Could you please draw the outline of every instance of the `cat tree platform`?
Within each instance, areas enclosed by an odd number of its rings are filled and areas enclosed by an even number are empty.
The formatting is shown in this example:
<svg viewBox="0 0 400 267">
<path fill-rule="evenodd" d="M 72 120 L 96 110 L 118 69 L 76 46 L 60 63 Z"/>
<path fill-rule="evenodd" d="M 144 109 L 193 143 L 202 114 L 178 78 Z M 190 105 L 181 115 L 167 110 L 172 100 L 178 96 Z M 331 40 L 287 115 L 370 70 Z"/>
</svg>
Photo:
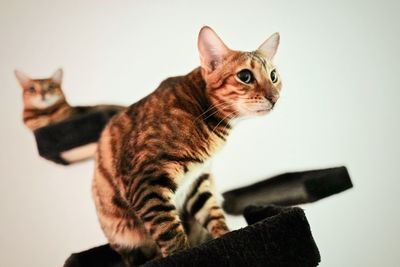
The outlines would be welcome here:
<svg viewBox="0 0 400 267">
<path fill-rule="evenodd" d="M 276 176 L 254 184 L 229 191 L 223 194 L 225 198 L 222 206 L 227 213 L 238 215 L 243 214 L 249 226 L 229 233 L 218 239 L 209 241 L 199 246 L 178 253 L 169 257 L 148 262 L 142 267 L 180 266 L 184 267 L 233 266 L 261 266 L 265 267 L 294 266 L 305 267 L 317 266 L 320 260 L 320 256 L 316 245 L 314 241 L 305 215 L 302 209 L 290 207 L 279 207 L 269 204 L 294 205 L 313 202 L 351 188 L 352 182 L 345 166 L 332 168 L 288 173 Z M 103 245 L 81 252 L 72 254 L 65 263 L 64 267 L 125 267 L 122 262 L 120 256 L 107 245 Z"/>
<path fill-rule="evenodd" d="M 242 214 L 245 208 L 250 205 L 268 205 L 272 204 L 282 206 L 290 206 L 314 202 L 321 199 L 344 191 L 353 187 L 347 168 L 343 166 L 338 167 L 286 173 L 275 176 L 250 185 L 225 192 L 223 195 L 224 200 L 222 206 L 226 213 L 236 215 Z"/>
<path fill-rule="evenodd" d="M 42 157 L 58 164 L 67 165 L 94 157 L 97 142 L 104 127 L 113 116 L 121 110 L 121 107 L 110 107 L 102 111 L 89 112 L 84 109 L 75 116 L 69 119 L 40 128 L 34 131 L 36 141 L 39 154 Z"/>
<path fill-rule="evenodd" d="M 244 210 L 244 215 L 249 226 L 229 233 L 220 238 L 212 240 L 193 248 L 179 252 L 169 257 L 158 259 L 148 262 L 140 266 L 147 267 L 216 267 L 241 266 L 264 267 L 288 267 L 292 266 L 305 267 L 317 266 L 320 261 L 320 255 L 314 240 L 306 216 L 301 208 L 283 208 L 271 206 L 263 207 L 250 206 Z M 123 267 L 120 256 L 107 245 L 72 254 L 67 260 L 64 267 Z"/>
</svg>

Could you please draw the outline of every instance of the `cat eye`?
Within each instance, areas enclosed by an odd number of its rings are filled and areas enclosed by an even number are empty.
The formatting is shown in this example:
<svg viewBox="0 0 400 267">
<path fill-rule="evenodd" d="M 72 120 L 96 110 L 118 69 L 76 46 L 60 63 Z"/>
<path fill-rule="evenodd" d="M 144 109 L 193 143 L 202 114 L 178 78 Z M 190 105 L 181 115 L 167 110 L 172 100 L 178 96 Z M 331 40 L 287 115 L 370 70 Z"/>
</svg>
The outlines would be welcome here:
<svg viewBox="0 0 400 267">
<path fill-rule="evenodd" d="M 276 72 L 276 69 L 272 70 L 270 74 L 270 78 L 273 83 L 276 83 L 278 80 L 278 76 Z"/>
<path fill-rule="evenodd" d="M 50 91 L 56 88 L 55 87 L 53 84 L 52 85 L 51 83 L 48 87 L 49 92 Z"/>
<path fill-rule="evenodd" d="M 30 93 L 34 93 L 36 91 L 34 86 L 30 86 L 28 89 L 28 90 Z"/>
<path fill-rule="evenodd" d="M 248 84 L 254 81 L 254 77 L 251 71 L 247 69 L 246 69 L 239 71 L 237 74 L 238 79 L 244 83 Z"/>
</svg>

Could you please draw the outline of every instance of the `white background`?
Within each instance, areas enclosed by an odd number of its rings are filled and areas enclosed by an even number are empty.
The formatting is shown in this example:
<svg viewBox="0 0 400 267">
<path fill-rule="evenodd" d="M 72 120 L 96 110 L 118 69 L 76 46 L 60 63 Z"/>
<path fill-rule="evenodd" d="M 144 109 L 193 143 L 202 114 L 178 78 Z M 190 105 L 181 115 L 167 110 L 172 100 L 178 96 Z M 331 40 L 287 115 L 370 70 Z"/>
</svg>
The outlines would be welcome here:
<svg viewBox="0 0 400 267">
<path fill-rule="evenodd" d="M 19 68 L 35 77 L 49 76 L 58 66 L 65 70 L 64 88 L 71 105 L 109 103 L 131 104 L 152 91 L 165 77 L 188 73 L 199 64 L 196 44 L 197 32 L 205 24 L 212 26 L 232 49 L 253 50 L 275 31 L 281 32 L 281 44 L 275 61 L 283 81 L 282 96 L 274 112 L 267 117 L 245 121 L 238 125 L 225 148 L 217 157 L 214 166 L 220 192 L 283 172 L 341 165 L 347 165 L 354 183 L 354 189 L 304 207 L 322 256 L 321 266 L 398 266 L 400 214 L 398 204 L 400 191 L 399 162 L 400 141 L 399 110 L 400 6 L 395 1 L 266 1 L 100 1 L 0 0 L 0 107 L 2 116 L 0 146 L 0 266 L 61 266 L 70 253 L 106 243 L 98 224 L 90 191 L 93 161 L 68 167 L 59 166 L 38 157 L 33 136 L 23 125 L 21 119 L 22 106 L 21 91 L 13 74 L 14 68 Z M 244 220 L 229 218 L 232 229 L 244 226 Z"/>
</svg>

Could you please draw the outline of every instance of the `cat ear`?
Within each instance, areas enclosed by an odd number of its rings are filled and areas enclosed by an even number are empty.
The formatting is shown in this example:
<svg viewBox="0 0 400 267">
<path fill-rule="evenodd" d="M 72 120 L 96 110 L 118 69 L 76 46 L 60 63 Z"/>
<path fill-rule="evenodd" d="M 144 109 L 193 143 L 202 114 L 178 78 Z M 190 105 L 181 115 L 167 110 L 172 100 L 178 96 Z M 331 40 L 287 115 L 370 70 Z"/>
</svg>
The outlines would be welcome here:
<svg viewBox="0 0 400 267">
<path fill-rule="evenodd" d="M 18 70 L 15 70 L 14 72 L 17 79 L 21 85 L 23 87 L 24 87 L 29 83 L 33 80 L 32 79 L 24 73 Z"/>
<path fill-rule="evenodd" d="M 55 82 L 59 84 L 61 84 L 63 75 L 63 70 L 60 68 L 56 70 L 52 76 L 51 79 Z"/>
<path fill-rule="evenodd" d="M 257 50 L 258 51 L 262 54 L 269 59 L 272 59 L 276 53 L 277 49 L 279 45 L 280 37 L 279 33 L 275 32 L 277 33 L 272 34 Z"/>
<path fill-rule="evenodd" d="M 201 66 L 205 69 L 210 72 L 214 70 L 222 61 L 230 51 L 229 49 L 223 42 L 215 32 L 208 26 L 204 26 L 199 32 L 198 41 L 198 48 L 201 62 Z"/>
</svg>

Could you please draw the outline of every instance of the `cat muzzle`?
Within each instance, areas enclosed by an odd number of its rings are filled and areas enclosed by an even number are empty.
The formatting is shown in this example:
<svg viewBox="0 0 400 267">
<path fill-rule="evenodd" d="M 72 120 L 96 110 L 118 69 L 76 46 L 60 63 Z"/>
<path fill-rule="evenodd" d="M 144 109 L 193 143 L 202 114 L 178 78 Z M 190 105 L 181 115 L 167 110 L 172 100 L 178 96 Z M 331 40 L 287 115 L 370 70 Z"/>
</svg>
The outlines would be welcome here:
<svg viewBox="0 0 400 267">
<path fill-rule="evenodd" d="M 279 96 L 275 95 L 271 95 L 273 96 L 268 96 L 266 97 L 267 99 L 272 105 L 273 106 L 275 105 L 279 98 Z"/>
</svg>

